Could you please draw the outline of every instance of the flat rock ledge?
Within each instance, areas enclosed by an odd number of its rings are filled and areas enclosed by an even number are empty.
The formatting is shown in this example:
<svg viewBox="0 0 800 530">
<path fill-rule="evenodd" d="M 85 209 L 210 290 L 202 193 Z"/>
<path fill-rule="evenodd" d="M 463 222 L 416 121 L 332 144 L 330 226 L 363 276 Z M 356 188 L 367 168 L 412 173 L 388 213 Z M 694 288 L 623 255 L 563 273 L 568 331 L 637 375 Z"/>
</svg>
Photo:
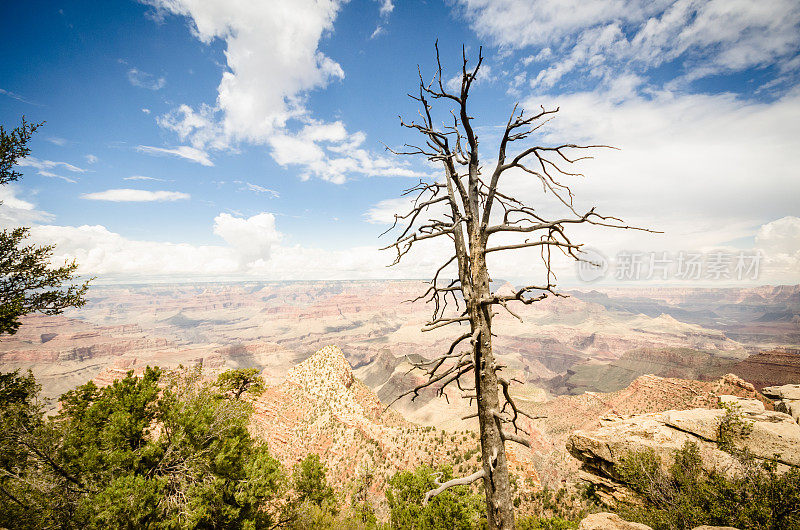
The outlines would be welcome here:
<svg viewBox="0 0 800 530">
<path fill-rule="evenodd" d="M 578 530 L 654 530 L 649 526 L 638 523 L 626 521 L 616 514 L 612 513 L 604 512 L 589 515 L 579 523 Z M 703 525 L 695 528 L 692 530 L 739 530 L 733 527 L 724 527 Z"/>
<path fill-rule="evenodd" d="M 767 387 L 762 389 L 762 394 L 768 398 L 774 400 L 775 410 L 789 414 L 800 424 L 800 384 L 789 384 L 787 385 Z"/>
<path fill-rule="evenodd" d="M 570 454 L 582 462 L 580 478 L 594 484 L 599 495 L 606 502 L 621 501 L 630 497 L 631 492 L 622 482 L 617 467 L 626 455 L 651 449 L 667 467 L 671 465 L 676 451 L 689 441 L 698 444 L 704 469 L 734 476 L 742 469 L 738 460 L 717 446 L 718 429 L 726 413 L 725 409 L 692 409 L 679 411 L 673 410 L 658 413 L 630 416 L 609 416 L 602 418 L 602 427 L 592 431 L 576 431 L 569 436 L 566 446 Z M 720 396 L 720 403 L 739 408 L 742 421 L 750 426 L 750 434 L 735 439 L 734 444 L 739 450 L 748 450 L 755 458 L 777 462 L 779 472 L 800 466 L 800 425 L 787 413 L 765 410 L 763 403 L 757 400 L 732 396 Z"/>
</svg>

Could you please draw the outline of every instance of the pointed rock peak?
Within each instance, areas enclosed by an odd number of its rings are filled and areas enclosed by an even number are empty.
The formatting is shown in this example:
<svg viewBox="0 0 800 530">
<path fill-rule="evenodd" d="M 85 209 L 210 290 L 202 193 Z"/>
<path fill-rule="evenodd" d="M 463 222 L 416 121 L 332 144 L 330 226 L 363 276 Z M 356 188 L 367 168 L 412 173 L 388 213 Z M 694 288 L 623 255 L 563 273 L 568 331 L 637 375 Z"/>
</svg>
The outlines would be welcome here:
<svg viewBox="0 0 800 530">
<path fill-rule="evenodd" d="M 508 282 L 506 282 L 501 285 L 495 290 L 495 294 L 499 296 L 507 296 L 515 294 L 516 290 L 512 284 Z"/>
<path fill-rule="evenodd" d="M 287 375 L 287 380 L 306 386 L 315 382 L 328 380 L 328 382 L 337 381 L 349 388 L 354 378 L 351 367 L 340 348 L 336 346 L 331 345 L 323 348 L 301 363 L 290 369 Z"/>
<path fill-rule="evenodd" d="M 755 388 L 752 384 L 742 379 L 738 376 L 732 373 L 728 373 L 721 377 L 717 382 L 717 388 L 732 387 L 739 388 L 745 390 L 754 394 L 756 393 Z"/>
</svg>

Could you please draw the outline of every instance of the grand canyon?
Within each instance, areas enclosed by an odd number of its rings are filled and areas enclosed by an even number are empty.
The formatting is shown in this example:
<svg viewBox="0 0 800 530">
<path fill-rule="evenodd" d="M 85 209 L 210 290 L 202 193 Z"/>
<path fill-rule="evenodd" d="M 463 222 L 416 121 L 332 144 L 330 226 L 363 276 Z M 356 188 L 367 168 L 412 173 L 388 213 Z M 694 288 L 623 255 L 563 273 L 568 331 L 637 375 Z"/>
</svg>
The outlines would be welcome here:
<svg viewBox="0 0 800 530">
<path fill-rule="evenodd" d="M 423 301 L 411 302 L 426 286 L 422 281 L 322 281 L 151 285 L 109 285 L 93 287 L 86 306 L 56 316 L 28 315 L 17 334 L 0 338 L 0 371 L 31 369 L 55 412 L 60 394 L 90 379 L 103 386 L 131 371 L 141 373 L 147 365 L 171 369 L 194 366 L 210 377 L 230 368 L 258 368 L 268 390 L 254 401 L 252 428 L 287 467 L 309 452 L 320 454 L 342 489 L 368 468 L 378 477 L 370 491 L 377 500 L 391 473 L 423 463 L 456 463 L 456 472 L 476 469 L 477 423 L 457 389 L 447 388 L 441 396 L 431 387 L 414 399 L 400 396 L 424 380 L 410 362 L 436 356 L 448 346 L 452 331 L 420 332 L 431 310 Z M 530 490 L 578 479 L 582 463 L 567 451 L 567 441 L 573 432 L 597 429 L 609 418 L 699 408 L 716 409 L 719 395 L 761 399 L 770 411 L 774 406 L 758 391 L 800 381 L 800 286 L 766 286 L 754 288 L 714 289 L 675 288 L 572 290 L 567 297 L 549 298 L 518 310 L 521 320 L 505 313 L 495 317 L 496 352 L 518 384 L 511 386 L 515 399 L 530 416 L 523 421 L 532 447 L 509 447 L 510 467 Z M 497 281 L 498 292 L 514 288 Z"/>
</svg>

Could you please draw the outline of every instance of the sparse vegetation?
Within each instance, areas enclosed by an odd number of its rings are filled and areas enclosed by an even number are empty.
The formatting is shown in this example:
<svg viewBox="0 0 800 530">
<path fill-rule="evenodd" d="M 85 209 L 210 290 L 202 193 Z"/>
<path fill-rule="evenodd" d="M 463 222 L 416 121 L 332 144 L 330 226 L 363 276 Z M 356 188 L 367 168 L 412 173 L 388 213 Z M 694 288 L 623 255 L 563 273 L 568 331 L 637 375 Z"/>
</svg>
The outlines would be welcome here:
<svg viewBox="0 0 800 530">
<path fill-rule="evenodd" d="M 732 404 L 724 404 L 723 406 L 725 413 L 720 422 L 717 434 L 717 442 L 720 449 L 732 454 L 737 454 L 736 443 L 737 440 L 748 436 L 752 430 L 752 426 L 743 420 L 740 408 Z"/>
<path fill-rule="evenodd" d="M 666 468 L 653 451 L 628 454 L 619 470 L 622 478 L 638 495 L 636 499 L 615 507 L 623 518 L 648 524 L 657 530 L 693 528 L 702 525 L 734 526 L 738 528 L 774 530 L 800 527 L 800 470 L 793 469 L 785 473 L 779 473 L 776 464 L 760 462 L 747 455 L 739 455 L 743 470 L 737 476 L 727 476 L 721 472 L 703 470 L 698 445 L 689 442 L 676 453 L 672 465 Z"/>
<path fill-rule="evenodd" d="M 265 387 L 263 380 L 259 375 L 259 370 L 254 368 L 249 369 L 234 369 L 228 370 L 219 375 L 216 385 L 223 394 L 234 399 L 240 399 L 244 393 L 254 396 L 260 395 L 264 391 Z"/>
</svg>

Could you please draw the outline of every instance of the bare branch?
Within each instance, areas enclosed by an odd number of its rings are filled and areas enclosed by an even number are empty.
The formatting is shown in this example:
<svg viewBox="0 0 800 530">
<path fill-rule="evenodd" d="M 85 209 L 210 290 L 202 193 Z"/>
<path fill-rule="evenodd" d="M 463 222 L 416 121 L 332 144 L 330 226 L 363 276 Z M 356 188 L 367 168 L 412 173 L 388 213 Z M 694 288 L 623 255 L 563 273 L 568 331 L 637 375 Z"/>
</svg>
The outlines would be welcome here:
<svg viewBox="0 0 800 530">
<path fill-rule="evenodd" d="M 504 441 L 511 441 L 520 444 L 529 448 L 531 447 L 530 441 L 522 436 L 512 433 L 506 432 L 502 430 L 500 431 L 501 437 Z"/>
<path fill-rule="evenodd" d="M 452 479 L 444 483 L 440 483 L 438 477 L 442 475 L 440 473 L 434 480 L 438 487 L 425 493 L 423 504 L 427 504 L 430 500 L 446 490 L 453 487 L 463 485 L 468 485 L 484 478 L 485 474 L 484 469 L 465 477 Z"/>
</svg>

